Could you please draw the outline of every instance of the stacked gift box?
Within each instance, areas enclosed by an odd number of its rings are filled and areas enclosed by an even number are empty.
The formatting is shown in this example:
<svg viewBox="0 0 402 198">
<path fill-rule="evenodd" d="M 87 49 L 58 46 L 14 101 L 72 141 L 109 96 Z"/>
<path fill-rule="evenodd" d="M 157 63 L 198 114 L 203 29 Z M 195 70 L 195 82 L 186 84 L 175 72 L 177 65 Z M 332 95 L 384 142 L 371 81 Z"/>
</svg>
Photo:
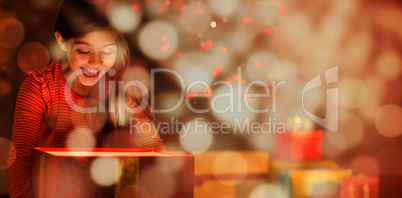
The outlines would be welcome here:
<svg viewBox="0 0 402 198">
<path fill-rule="evenodd" d="M 356 198 L 377 198 L 379 193 L 379 179 L 371 177 L 354 177 L 352 169 L 343 169 L 339 168 L 338 164 L 331 160 L 326 160 L 322 159 L 322 148 L 323 130 L 303 130 L 297 129 L 275 134 L 275 156 L 270 165 L 270 170 L 269 179 L 271 183 L 277 184 L 283 197 L 301 198 L 302 197 L 322 197 L 347 198 L 351 197 Z"/>
</svg>

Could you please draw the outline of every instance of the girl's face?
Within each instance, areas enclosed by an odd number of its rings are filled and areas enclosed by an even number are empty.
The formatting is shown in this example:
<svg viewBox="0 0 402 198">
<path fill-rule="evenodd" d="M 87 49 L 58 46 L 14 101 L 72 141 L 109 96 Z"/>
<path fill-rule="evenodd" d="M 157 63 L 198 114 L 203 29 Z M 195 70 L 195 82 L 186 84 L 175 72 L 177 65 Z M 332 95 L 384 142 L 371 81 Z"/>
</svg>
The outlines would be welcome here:
<svg viewBox="0 0 402 198">
<path fill-rule="evenodd" d="M 88 86 L 92 86 L 98 82 L 100 78 L 104 76 L 114 65 L 116 61 L 117 57 L 117 48 L 116 37 L 114 33 L 110 31 L 104 31 L 100 30 L 98 31 L 94 31 L 87 34 L 81 38 L 74 38 L 70 39 L 66 42 L 64 42 L 64 46 L 60 45 L 61 49 L 67 52 L 68 63 L 70 68 L 69 74 L 76 72 L 78 72 L 78 75 L 75 80 L 76 82 L 77 78 L 81 85 Z"/>
</svg>

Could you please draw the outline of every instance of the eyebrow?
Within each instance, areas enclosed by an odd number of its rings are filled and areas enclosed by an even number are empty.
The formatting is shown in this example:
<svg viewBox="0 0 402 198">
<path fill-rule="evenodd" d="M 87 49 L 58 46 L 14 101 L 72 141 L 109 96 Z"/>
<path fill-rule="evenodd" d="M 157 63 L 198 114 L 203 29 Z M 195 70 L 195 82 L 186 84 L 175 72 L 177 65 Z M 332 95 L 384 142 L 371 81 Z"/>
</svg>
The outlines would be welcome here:
<svg viewBox="0 0 402 198">
<path fill-rule="evenodd" d="M 93 47 L 93 45 L 86 42 L 79 41 L 75 41 L 77 42 L 74 42 L 74 45 L 78 44 L 82 44 Z M 116 45 L 116 43 L 108 43 L 110 44 L 106 44 L 101 47 L 113 46 L 111 45 Z"/>
</svg>

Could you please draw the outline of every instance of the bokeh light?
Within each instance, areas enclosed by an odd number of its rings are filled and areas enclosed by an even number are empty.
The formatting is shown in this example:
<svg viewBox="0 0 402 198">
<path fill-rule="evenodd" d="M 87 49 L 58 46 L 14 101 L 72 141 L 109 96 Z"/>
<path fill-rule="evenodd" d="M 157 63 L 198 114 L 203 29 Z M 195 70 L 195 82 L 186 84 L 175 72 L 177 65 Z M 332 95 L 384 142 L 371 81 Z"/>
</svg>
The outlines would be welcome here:
<svg viewBox="0 0 402 198">
<path fill-rule="evenodd" d="M 226 151 L 221 153 L 214 159 L 213 166 L 213 172 L 215 176 L 215 178 L 223 184 L 227 185 L 231 185 L 240 183 L 244 178 L 246 176 L 247 170 L 247 163 L 242 155 L 234 151 Z M 239 175 L 235 182 L 231 181 L 227 181 L 227 179 L 220 176 L 220 175 L 224 175 L 231 174 Z"/>
<path fill-rule="evenodd" d="M 402 123 L 400 119 L 402 118 L 402 108 L 399 106 L 393 104 L 389 104 L 381 107 L 376 113 L 374 122 L 377 130 L 380 134 L 386 137 L 395 137 L 399 136 L 402 132 Z"/>
<path fill-rule="evenodd" d="M 357 174 L 363 174 L 367 176 L 374 177 L 375 177 L 379 176 L 380 172 L 380 166 L 378 160 L 373 157 L 374 156 L 366 155 L 360 155 L 352 159 L 348 166 L 349 167 Z"/>
<path fill-rule="evenodd" d="M 254 6 L 254 9 L 253 9 L 255 17 L 256 17 L 257 21 L 263 25 L 271 25 L 276 24 L 278 19 L 279 13 L 279 6 L 277 1 L 269 1 L 257 0 Z"/>
<path fill-rule="evenodd" d="M 186 30 L 191 33 L 198 33 L 203 32 L 209 28 L 211 20 L 212 20 L 212 13 L 209 7 L 204 4 L 200 2 L 196 3 L 191 3 L 187 4 L 185 10 L 183 10 L 181 14 L 180 19 L 185 30 Z"/>
<path fill-rule="evenodd" d="M 201 153 L 209 149 L 213 141 L 213 134 L 209 126 L 204 122 L 199 120 L 194 120 L 196 121 L 191 121 L 185 124 L 181 130 L 179 134 L 180 136 L 180 142 L 183 148 L 187 151 L 191 153 Z"/>
<path fill-rule="evenodd" d="M 223 17 L 228 17 L 236 13 L 240 6 L 240 1 L 238 0 L 218 0 L 220 1 L 213 0 L 209 0 L 209 5 L 210 5 L 213 12 L 217 15 Z"/>
<path fill-rule="evenodd" d="M 38 69 L 44 67 L 48 65 L 50 61 L 50 55 L 48 50 L 45 46 L 40 43 L 35 42 L 31 42 L 24 45 L 20 48 L 18 53 L 17 58 L 18 65 L 23 72 L 26 72 L 30 70 Z"/>
<path fill-rule="evenodd" d="M 246 67 L 247 75 L 251 81 L 260 81 L 267 82 L 271 80 L 274 80 L 275 77 L 279 75 L 280 69 L 280 63 L 276 57 L 276 56 L 269 52 L 259 52 L 252 55 L 247 62 L 247 69 Z"/>
<path fill-rule="evenodd" d="M 342 56 L 344 57 L 343 61 L 340 65 L 342 71 L 346 73 L 355 74 L 362 73 L 370 56 L 373 49 L 373 39 L 371 33 L 364 31 L 356 32 L 354 35 L 350 36 L 347 42 L 343 51 L 344 53 Z"/>
<path fill-rule="evenodd" d="M 282 191 L 277 185 L 269 184 L 261 184 L 253 189 L 251 193 L 249 198 L 259 198 L 266 197 L 275 198 L 279 198 L 284 197 L 284 193 Z"/>
<path fill-rule="evenodd" d="M 122 172 L 122 168 L 120 163 L 116 158 L 110 157 L 99 157 L 94 160 L 91 165 L 90 170 L 90 175 L 94 182 L 101 186 L 108 186 L 112 185 L 118 181 L 120 177 Z"/>
<path fill-rule="evenodd" d="M 210 86 L 211 86 L 214 78 L 213 73 L 214 68 L 214 64 L 206 62 L 208 61 L 206 54 L 202 52 L 198 51 L 194 51 L 184 54 L 175 61 L 175 67 L 176 71 L 181 75 L 175 79 L 178 80 L 184 80 L 185 87 L 189 88 L 189 85 L 195 81 L 204 82 Z M 191 91 L 196 91 L 201 92 L 208 87 L 199 83 L 192 87 Z"/>
<path fill-rule="evenodd" d="M 400 54 L 394 50 L 384 50 L 378 57 L 376 61 L 375 62 L 375 68 L 377 73 L 382 79 L 387 80 L 392 80 L 397 79 L 401 77 L 402 65 Z"/>
<path fill-rule="evenodd" d="M 66 148 L 95 148 L 96 144 L 96 140 L 93 133 L 90 129 L 86 128 L 75 128 L 77 129 L 72 130 L 67 137 L 66 142 Z"/>
<path fill-rule="evenodd" d="M 142 16 L 142 12 L 141 9 L 139 9 L 135 11 L 132 9 L 132 5 L 128 4 L 111 4 L 109 8 L 108 15 L 109 19 L 114 26 L 118 29 L 123 32 L 129 33 L 135 30 L 139 24 L 141 20 Z"/>
<path fill-rule="evenodd" d="M 368 88 L 366 84 L 361 80 L 357 78 L 352 77 L 340 80 L 339 85 L 339 105 L 342 107 L 350 109 L 355 109 L 361 107 L 366 102 L 368 95 Z"/>
<path fill-rule="evenodd" d="M 176 51 L 178 44 L 178 34 L 175 28 L 170 24 L 163 21 L 157 20 L 149 23 L 144 26 L 141 30 L 138 37 L 138 43 L 141 50 L 145 55 L 153 59 L 161 60 L 166 58 L 172 55 Z"/>
<path fill-rule="evenodd" d="M 24 37 L 24 32 L 25 32 L 23 24 L 18 20 L 14 18 L 5 18 L 7 19 L 2 19 L 0 22 L 0 46 L 6 48 L 13 48 L 18 46 L 23 41 Z"/>
<path fill-rule="evenodd" d="M 246 105 L 245 99 L 242 97 L 245 91 L 245 86 L 237 85 L 238 81 L 234 81 L 234 83 L 229 85 L 225 85 L 219 86 L 214 90 L 213 95 L 210 101 L 210 108 L 212 112 L 212 115 L 220 121 L 229 125 L 231 129 L 235 129 L 237 127 L 238 130 L 235 132 L 240 133 L 239 126 L 242 128 L 245 124 L 255 122 L 258 114 L 252 112 L 252 110 L 247 108 Z M 249 102 L 250 107 L 254 109 L 258 110 L 258 102 Z M 251 131 L 246 127 L 243 133 L 247 133 Z M 251 87 L 249 93 L 253 93 L 253 87 Z M 241 86 L 239 93 L 238 86 Z M 230 86 L 232 86 L 232 91 Z"/>
<path fill-rule="evenodd" d="M 346 110 L 341 109 L 339 112 L 339 130 L 336 132 L 328 132 L 328 131 L 324 133 L 323 146 L 323 154 L 325 157 L 332 158 L 339 157 L 340 153 L 341 154 L 347 150 L 355 147 L 360 144 L 364 136 L 364 124 L 361 118 L 356 114 Z"/>
<path fill-rule="evenodd" d="M 15 160 L 17 154 L 14 146 L 12 142 L 6 138 L 0 137 L 0 151 L 1 149 L 0 158 L 0 171 L 3 170 L 5 170 L 13 164 Z"/>
</svg>

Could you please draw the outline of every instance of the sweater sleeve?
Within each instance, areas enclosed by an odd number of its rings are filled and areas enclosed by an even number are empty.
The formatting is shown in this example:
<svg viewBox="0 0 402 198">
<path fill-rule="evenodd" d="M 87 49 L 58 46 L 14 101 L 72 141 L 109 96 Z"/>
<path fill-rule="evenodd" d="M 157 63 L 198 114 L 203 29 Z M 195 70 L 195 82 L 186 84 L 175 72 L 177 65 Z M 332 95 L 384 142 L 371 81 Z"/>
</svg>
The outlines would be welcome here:
<svg viewBox="0 0 402 198">
<path fill-rule="evenodd" d="M 156 129 L 154 124 L 146 113 L 146 112 L 142 110 L 139 106 L 133 99 L 129 98 L 128 101 L 128 107 L 134 110 L 135 108 L 135 112 L 130 120 L 130 132 L 132 132 L 132 135 L 136 144 L 137 145 L 142 148 L 155 148 L 159 149 L 166 150 L 166 146 L 165 146 Z M 145 105 L 148 112 L 150 112 L 152 117 L 155 116 L 153 112 L 149 103 L 142 101 Z"/>
<path fill-rule="evenodd" d="M 46 107 L 43 100 L 41 90 L 41 85 L 32 75 L 28 75 L 22 80 L 17 98 L 15 110 L 12 137 L 11 141 L 15 148 L 14 156 L 10 156 L 8 159 L 9 166 L 8 171 L 8 180 L 10 197 L 32 197 L 33 195 L 31 178 L 32 180 L 32 156 L 33 148 L 37 146 L 40 127 Z M 14 158 L 13 162 L 10 161 Z"/>
</svg>

